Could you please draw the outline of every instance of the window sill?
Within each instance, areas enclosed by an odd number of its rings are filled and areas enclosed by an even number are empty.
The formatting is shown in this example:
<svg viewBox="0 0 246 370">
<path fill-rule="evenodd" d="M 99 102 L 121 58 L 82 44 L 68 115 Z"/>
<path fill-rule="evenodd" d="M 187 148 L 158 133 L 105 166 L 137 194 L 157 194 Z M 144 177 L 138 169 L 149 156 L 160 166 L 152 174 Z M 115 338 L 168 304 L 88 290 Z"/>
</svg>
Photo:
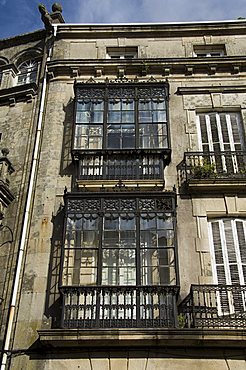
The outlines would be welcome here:
<svg viewBox="0 0 246 370">
<path fill-rule="evenodd" d="M 20 85 L 5 89 L 0 89 L 0 103 L 1 105 L 6 104 L 10 104 L 8 105 L 13 106 L 15 105 L 17 101 L 22 101 L 31 102 L 33 98 L 37 93 L 37 87 L 36 83 L 30 83 L 28 84 Z"/>
<path fill-rule="evenodd" d="M 101 330 L 75 329 L 61 329 L 39 330 L 38 332 L 40 343 L 51 348 L 78 347 L 123 347 L 127 346 L 142 347 L 147 347 L 151 346 L 158 347 L 219 347 L 230 347 L 245 348 L 246 342 L 245 331 L 237 329 L 212 329 L 208 330 L 196 329 L 160 329 L 105 329 Z"/>
<path fill-rule="evenodd" d="M 107 189 L 117 188 L 126 189 L 132 189 L 136 190 L 141 188 L 148 189 L 152 189 L 152 188 L 156 189 L 160 188 L 163 189 L 165 184 L 164 180 L 160 179 L 160 180 L 155 179 L 143 180 L 134 179 L 136 180 L 106 180 L 103 179 L 99 180 L 77 180 L 78 189 L 79 188 L 87 189 L 91 191 L 96 190 L 97 192 L 98 188 Z"/>
<path fill-rule="evenodd" d="M 244 177 L 245 178 L 237 179 L 230 179 L 232 178 L 224 179 L 217 178 L 209 179 L 190 179 L 188 182 L 188 187 L 189 191 L 193 193 L 206 192 L 220 192 L 222 191 L 245 192 L 246 178 Z"/>
</svg>

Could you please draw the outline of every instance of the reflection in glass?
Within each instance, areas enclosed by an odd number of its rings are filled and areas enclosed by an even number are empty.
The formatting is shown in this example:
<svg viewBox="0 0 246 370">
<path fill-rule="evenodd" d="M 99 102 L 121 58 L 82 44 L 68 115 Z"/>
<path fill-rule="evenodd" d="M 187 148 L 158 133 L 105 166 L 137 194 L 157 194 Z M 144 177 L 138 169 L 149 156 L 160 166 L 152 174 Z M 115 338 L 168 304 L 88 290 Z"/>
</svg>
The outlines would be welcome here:
<svg viewBox="0 0 246 370">
<path fill-rule="evenodd" d="M 108 139 L 107 147 L 112 149 L 115 148 L 115 149 L 134 148 L 135 146 L 135 128 L 134 124 L 130 125 L 131 124 L 125 124 L 123 125 L 109 125 L 107 130 L 107 141 Z"/>
<path fill-rule="evenodd" d="M 76 125 L 75 129 L 74 146 L 75 149 L 101 149 L 102 147 L 103 133 L 103 127 L 101 126 L 80 125 Z"/>
<path fill-rule="evenodd" d="M 102 264 L 102 285 L 136 285 L 136 265 L 135 250 L 120 249 L 114 250 L 116 249 L 103 249 Z"/>
<path fill-rule="evenodd" d="M 103 109 L 104 111 L 103 101 L 90 101 L 92 102 L 79 101 L 78 103 L 77 101 L 76 114 L 76 122 L 79 123 L 103 123 Z"/>
<path fill-rule="evenodd" d="M 63 285 L 85 285 L 96 284 L 97 280 L 98 249 L 99 245 L 99 222 L 97 214 L 84 214 L 76 213 L 78 214 L 71 215 L 67 218 L 67 222 L 65 244 L 63 268 Z"/>
<path fill-rule="evenodd" d="M 141 251 L 140 260 L 141 258 L 141 284 L 146 285 L 168 285 L 175 282 L 175 270 L 174 249 L 145 249 Z"/>
<path fill-rule="evenodd" d="M 124 215 L 110 214 L 105 216 L 104 227 L 103 242 L 103 246 L 106 247 L 117 248 L 121 247 L 128 248 L 136 248 L 136 221 L 133 214 Z"/>
</svg>

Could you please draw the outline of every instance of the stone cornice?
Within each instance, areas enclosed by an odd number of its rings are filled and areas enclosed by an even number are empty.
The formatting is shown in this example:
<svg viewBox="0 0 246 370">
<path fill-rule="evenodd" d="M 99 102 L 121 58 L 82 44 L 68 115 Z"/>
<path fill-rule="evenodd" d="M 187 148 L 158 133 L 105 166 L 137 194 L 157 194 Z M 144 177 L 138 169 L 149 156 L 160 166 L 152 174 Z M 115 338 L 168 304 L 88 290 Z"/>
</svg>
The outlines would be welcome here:
<svg viewBox="0 0 246 370">
<path fill-rule="evenodd" d="M 245 93 L 246 91 L 246 85 L 230 85 L 226 86 L 206 86 L 178 87 L 177 92 L 178 95 L 192 95 L 203 94 L 220 93 L 224 93 L 222 94 L 229 93 Z"/>
<path fill-rule="evenodd" d="M 4 39 L 0 39 L 0 49 L 3 49 L 15 46 L 20 44 L 24 44 L 30 42 L 42 40 L 44 40 L 46 36 L 46 31 L 42 29 L 43 30 L 39 30 L 29 33 L 18 35 L 8 38 Z"/>
<path fill-rule="evenodd" d="M 104 37 L 108 38 L 123 37 L 141 38 L 152 37 L 177 37 L 205 35 L 223 35 L 242 34 L 246 34 L 246 20 L 236 20 L 234 21 L 208 22 L 174 23 L 133 24 L 65 24 L 63 25 L 59 24 L 57 32 L 57 38 L 84 38 L 88 39 Z"/>
<path fill-rule="evenodd" d="M 92 59 L 79 59 L 53 60 L 48 63 L 48 67 L 49 75 L 51 78 L 59 76 L 67 76 L 76 78 L 82 75 L 99 77 L 112 74 L 121 77 L 128 74 L 144 76 L 149 75 L 161 75 L 165 76 L 179 74 L 187 75 L 200 74 L 209 74 L 224 73 L 237 74 L 240 72 L 246 72 L 246 56 L 241 56 L 239 57 L 195 58 L 156 58 L 140 59 L 124 60 Z"/>
</svg>

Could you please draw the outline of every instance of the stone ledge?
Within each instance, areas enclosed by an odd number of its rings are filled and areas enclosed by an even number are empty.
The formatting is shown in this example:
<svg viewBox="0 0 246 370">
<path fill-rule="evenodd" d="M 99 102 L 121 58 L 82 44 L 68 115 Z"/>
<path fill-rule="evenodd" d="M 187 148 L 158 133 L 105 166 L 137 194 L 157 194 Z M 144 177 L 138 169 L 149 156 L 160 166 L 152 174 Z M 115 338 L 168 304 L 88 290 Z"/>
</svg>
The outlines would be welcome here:
<svg viewBox="0 0 246 370">
<path fill-rule="evenodd" d="M 156 347 L 228 347 L 246 348 L 246 331 L 239 329 L 154 329 L 149 329 L 91 329 L 59 329 L 39 330 L 38 333 L 41 344 L 50 348 L 69 347 L 123 347 L 127 346 L 140 347 L 147 347 L 151 346 Z"/>
<path fill-rule="evenodd" d="M 199 58 L 193 57 L 167 58 L 149 58 L 121 59 L 119 65 L 119 60 L 109 59 L 67 59 L 63 60 L 57 59 L 52 60 L 47 64 L 49 73 L 52 79 L 55 78 L 70 78 L 76 76 L 76 78 L 84 78 L 84 76 L 95 76 L 95 68 L 102 70 L 102 75 L 113 75 L 118 76 L 119 68 L 124 69 L 125 75 L 139 76 L 143 77 L 143 73 L 144 66 L 148 67 L 148 71 L 144 75 L 152 76 L 159 75 L 165 77 L 170 74 L 175 75 L 190 75 L 201 74 L 210 75 L 212 70 L 215 68 L 214 73 L 228 73 L 233 75 L 240 72 L 245 73 L 246 71 L 246 56 L 234 57 L 230 57 L 226 56 L 224 57 Z"/>
<path fill-rule="evenodd" d="M 14 106 L 17 101 L 22 101 L 31 102 L 33 97 L 37 94 L 37 87 L 36 83 L 28 83 L 30 84 L 26 84 L 20 85 L 5 89 L 0 89 L 0 105 L 7 104 L 12 105 Z"/>
<path fill-rule="evenodd" d="M 246 91 L 246 86 L 244 85 L 230 85 L 226 86 L 202 86 L 182 87 L 178 87 L 177 91 L 177 95 L 193 95 L 202 94 L 221 93 L 226 93 L 230 94 L 239 93 L 245 93 Z"/>
<path fill-rule="evenodd" d="M 219 192 L 223 191 L 230 192 L 245 192 L 246 180 L 245 178 L 241 179 L 223 179 L 216 178 L 212 179 L 190 179 L 188 182 L 188 187 L 189 191 L 193 193 L 197 192 L 198 193 L 206 191 L 207 192 Z"/>
</svg>

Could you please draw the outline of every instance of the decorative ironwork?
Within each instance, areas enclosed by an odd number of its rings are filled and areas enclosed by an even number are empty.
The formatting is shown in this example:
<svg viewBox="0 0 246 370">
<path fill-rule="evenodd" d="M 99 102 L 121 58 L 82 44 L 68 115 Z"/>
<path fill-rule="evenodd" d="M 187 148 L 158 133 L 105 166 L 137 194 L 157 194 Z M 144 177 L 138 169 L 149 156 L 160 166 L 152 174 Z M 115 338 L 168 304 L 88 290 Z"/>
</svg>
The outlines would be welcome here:
<svg viewBox="0 0 246 370">
<path fill-rule="evenodd" d="M 141 99 L 160 99 L 165 100 L 167 97 L 167 93 L 165 88 L 157 87 L 150 87 L 152 88 L 145 86 L 147 87 L 140 87 L 138 90 L 138 97 Z"/>
<path fill-rule="evenodd" d="M 186 181 L 193 179 L 235 179 L 246 178 L 246 151 L 225 151 L 223 152 L 189 152 L 185 153 L 184 158 L 184 168 L 186 177 Z"/>
<path fill-rule="evenodd" d="M 116 98 L 123 99 L 132 99 L 136 96 L 142 99 L 158 99 L 165 100 L 167 97 L 167 82 L 155 82 L 151 81 L 150 83 L 140 84 L 138 80 L 134 83 L 133 79 L 124 86 L 122 84 L 126 82 L 124 79 L 124 81 L 120 80 L 121 83 L 117 86 L 120 81 L 116 80 L 115 85 L 109 86 L 106 90 L 107 84 L 99 86 L 99 84 L 94 84 L 87 85 L 85 84 L 81 85 L 77 85 L 76 90 L 76 98 L 81 100 L 100 99 L 108 98 L 112 99 Z"/>
<path fill-rule="evenodd" d="M 164 175 L 164 159 L 162 154 L 123 154 L 119 153 L 117 154 L 106 154 L 84 155 L 79 161 L 78 180 L 95 180 L 99 179 L 112 180 L 130 180 L 137 179 L 142 180 L 159 179 L 163 179 Z"/>
<path fill-rule="evenodd" d="M 105 89 L 97 86 L 92 88 L 89 86 L 82 86 L 84 87 L 77 88 L 76 93 L 77 99 L 89 101 L 89 100 L 93 100 L 100 99 L 100 100 L 104 99 L 105 93 Z"/>
<path fill-rule="evenodd" d="M 104 211 L 114 211 L 119 210 L 121 209 L 120 204 L 120 200 L 118 199 L 105 199 L 104 202 L 104 207 L 102 207 L 106 210 Z"/>
<path fill-rule="evenodd" d="M 155 199 L 140 199 L 139 204 L 139 208 L 140 210 L 149 211 L 154 211 L 156 207 L 155 208 L 156 203 L 155 205 Z"/>
<path fill-rule="evenodd" d="M 189 295 L 183 300 L 179 306 L 179 312 L 184 326 L 190 328 L 194 327 L 197 328 L 246 328 L 246 286 L 234 285 L 203 285 L 205 286 L 192 285 Z"/>
<path fill-rule="evenodd" d="M 68 212 L 75 212 L 73 213 L 80 212 L 92 212 L 97 211 L 99 212 L 101 207 L 100 204 L 100 200 L 98 199 L 68 199 L 67 202 L 67 208 Z"/>
<path fill-rule="evenodd" d="M 128 199 L 118 197 L 114 198 L 109 195 L 108 197 L 104 196 L 104 198 L 92 199 L 87 196 L 83 198 L 80 193 L 78 196 L 80 199 L 72 197 L 71 198 L 71 194 L 68 193 L 65 195 L 67 199 L 66 204 L 66 209 L 68 213 L 92 212 L 109 211 L 113 211 L 117 212 L 122 211 L 135 211 L 139 208 L 139 211 L 150 212 L 167 211 L 172 213 L 175 209 L 175 203 L 174 194 L 170 193 L 164 198 L 162 194 L 159 196 L 155 195 L 154 197 L 146 197 L 136 198 L 136 194 L 132 195 L 132 198 L 130 192 L 128 195 Z"/>
<path fill-rule="evenodd" d="M 135 89 L 131 87 L 125 86 L 127 87 L 123 86 L 117 87 L 119 86 L 113 86 L 115 87 L 110 87 L 108 90 L 108 98 L 111 99 L 127 99 L 125 100 L 132 99 L 130 100 L 134 99 L 135 93 Z"/>
<path fill-rule="evenodd" d="M 89 329 L 98 328 L 177 328 L 177 297 L 179 288 L 175 286 L 119 286 L 85 286 L 81 287 L 64 287 L 60 289 L 63 297 L 63 307 L 62 328 L 87 328 Z"/>
</svg>

